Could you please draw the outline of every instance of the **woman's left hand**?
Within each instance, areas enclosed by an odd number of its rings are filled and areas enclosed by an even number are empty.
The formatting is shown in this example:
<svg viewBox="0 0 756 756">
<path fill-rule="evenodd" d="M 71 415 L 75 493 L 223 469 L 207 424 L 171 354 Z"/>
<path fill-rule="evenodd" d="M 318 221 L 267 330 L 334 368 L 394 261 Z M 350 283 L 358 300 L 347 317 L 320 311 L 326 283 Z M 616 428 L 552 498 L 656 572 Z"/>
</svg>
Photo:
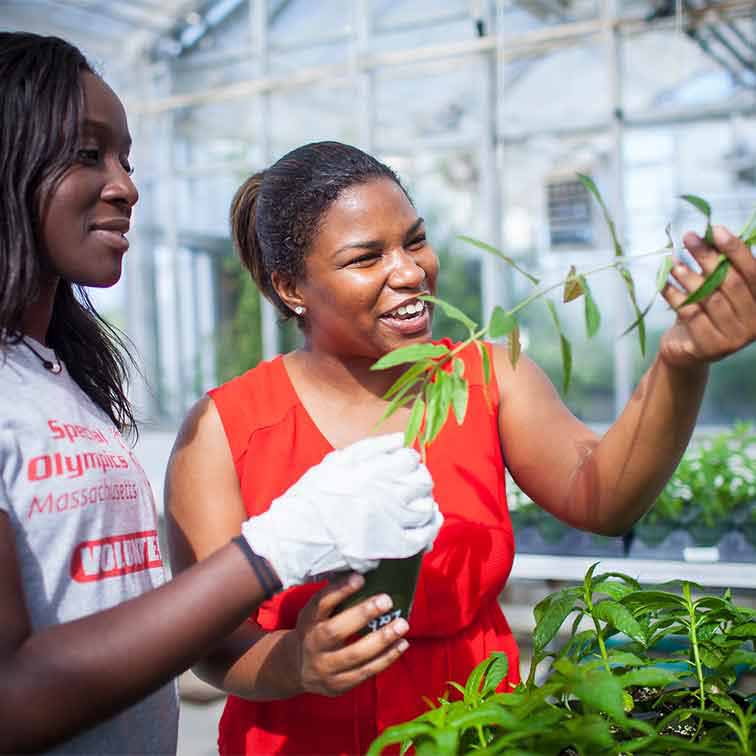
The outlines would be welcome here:
<svg viewBox="0 0 756 756">
<path fill-rule="evenodd" d="M 673 277 L 683 287 L 683 291 L 668 283 L 661 294 L 677 312 L 676 323 L 661 337 L 660 358 L 673 367 L 688 368 L 719 360 L 747 346 L 756 339 L 756 260 L 747 245 L 721 225 L 712 229 L 715 247 L 710 246 L 700 237 L 693 233 L 686 234 L 683 240 L 686 247 L 701 267 L 702 273 L 697 273 L 679 261 L 672 270 Z M 719 253 L 725 254 L 731 264 L 725 280 L 715 292 L 698 303 L 681 306 L 688 295 L 697 289 L 716 267 L 719 259 Z"/>
</svg>

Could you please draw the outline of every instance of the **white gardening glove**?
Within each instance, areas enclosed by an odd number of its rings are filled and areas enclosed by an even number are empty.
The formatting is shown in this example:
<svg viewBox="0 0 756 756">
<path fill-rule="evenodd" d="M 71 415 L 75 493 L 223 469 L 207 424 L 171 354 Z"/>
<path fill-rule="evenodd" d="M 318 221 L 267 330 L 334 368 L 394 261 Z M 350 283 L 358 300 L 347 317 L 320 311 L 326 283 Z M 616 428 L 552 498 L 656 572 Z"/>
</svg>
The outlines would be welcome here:
<svg viewBox="0 0 756 756">
<path fill-rule="evenodd" d="M 266 559 L 277 573 L 284 589 L 329 572 L 348 569 L 364 572 L 374 568 L 380 559 L 408 557 L 430 547 L 444 519 L 431 495 L 433 483 L 429 472 L 416 451 L 403 447 L 403 434 L 399 433 L 362 440 L 341 450 L 331 452 L 272 503 L 268 511 L 243 523 L 242 534 L 254 552 Z"/>
</svg>

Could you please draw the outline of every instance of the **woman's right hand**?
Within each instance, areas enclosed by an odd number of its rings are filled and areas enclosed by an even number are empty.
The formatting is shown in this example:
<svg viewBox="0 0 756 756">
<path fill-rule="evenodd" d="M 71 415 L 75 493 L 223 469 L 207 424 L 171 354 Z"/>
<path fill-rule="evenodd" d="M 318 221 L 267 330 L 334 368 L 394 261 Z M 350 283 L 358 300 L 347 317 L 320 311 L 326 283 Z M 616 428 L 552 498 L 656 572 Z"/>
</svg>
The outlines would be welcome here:
<svg viewBox="0 0 756 756">
<path fill-rule="evenodd" d="M 429 472 L 416 451 L 403 446 L 403 433 L 365 439 L 327 455 L 273 502 L 267 511 L 244 522 L 241 532 L 255 553 L 267 559 L 278 575 L 284 589 L 330 572 L 348 569 L 364 572 L 374 568 L 381 558 L 401 558 L 411 556 L 431 546 L 444 519 L 431 495 L 433 483 Z"/>
<path fill-rule="evenodd" d="M 303 692 L 332 696 L 340 695 L 390 666 L 405 651 L 409 644 L 403 637 L 409 629 L 407 620 L 400 618 L 351 642 L 351 638 L 371 621 L 386 613 L 391 607 L 391 598 L 385 594 L 379 594 L 336 614 L 334 612 L 340 603 L 362 587 L 364 580 L 361 575 L 356 573 L 334 583 L 315 594 L 299 613 L 296 629 L 292 632 L 296 646 L 296 661 L 300 687 Z"/>
</svg>

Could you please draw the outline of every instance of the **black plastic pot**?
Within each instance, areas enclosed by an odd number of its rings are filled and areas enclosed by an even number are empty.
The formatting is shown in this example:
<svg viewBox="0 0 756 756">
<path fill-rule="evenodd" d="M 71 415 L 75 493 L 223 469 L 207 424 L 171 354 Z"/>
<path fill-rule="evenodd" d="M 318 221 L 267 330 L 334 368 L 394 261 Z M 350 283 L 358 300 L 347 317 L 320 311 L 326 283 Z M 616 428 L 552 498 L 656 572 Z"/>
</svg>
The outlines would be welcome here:
<svg viewBox="0 0 756 756">
<path fill-rule="evenodd" d="M 399 617 L 408 619 L 410 614 L 423 555 L 423 551 L 414 556 L 403 559 L 384 559 L 380 561 L 378 567 L 364 574 L 365 582 L 362 588 L 343 602 L 338 609 L 340 611 L 356 604 L 374 595 L 385 593 L 392 598 L 393 605 L 391 610 L 372 621 L 362 632 L 365 633 L 373 631 Z"/>
</svg>

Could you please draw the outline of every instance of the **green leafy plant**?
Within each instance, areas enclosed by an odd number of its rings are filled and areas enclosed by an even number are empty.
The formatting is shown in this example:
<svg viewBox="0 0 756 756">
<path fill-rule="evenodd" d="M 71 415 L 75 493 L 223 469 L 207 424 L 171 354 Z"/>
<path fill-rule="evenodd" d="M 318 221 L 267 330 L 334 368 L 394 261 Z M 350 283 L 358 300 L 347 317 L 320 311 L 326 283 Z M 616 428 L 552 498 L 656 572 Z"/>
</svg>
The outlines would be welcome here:
<svg viewBox="0 0 756 756">
<path fill-rule="evenodd" d="M 409 446 L 417 441 L 422 452 L 437 436 L 452 410 L 459 425 L 464 421 L 468 399 L 468 384 L 464 363 L 458 355 L 466 347 L 474 343 L 480 356 L 484 385 L 488 385 L 491 373 L 488 354 L 482 339 L 507 339 L 510 364 L 515 368 L 521 352 L 519 313 L 534 302 L 543 298 L 560 341 L 564 393 L 568 391 L 572 375 L 573 355 L 572 346 L 561 324 L 555 303 L 546 295 L 561 289 L 563 304 L 583 298 L 585 327 L 588 338 L 594 337 L 601 326 L 601 314 L 588 282 L 588 277 L 603 271 L 615 269 L 622 278 L 636 317 L 624 334 L 637 329 L 641 354 L 645 354 L 646 344 L 645 317 L 667 282 L 672 265 L 671 236 L 666 247 L 647 254 L 627 256 L 618 237 L 614 223 L 595 183 L 589 176 L 578 174 L 580 180 L 600 205 L 612 239 L 615 257 L 611 262 L 582 272 L 571 266 L 566 276 L 554 284 L 542 285 L 540 280 L 492 245 L 466 236 L 461 239 L 502 259 L 535 287 L 532 293 L 509 310 L 496 305 L 483 327 L 460 309 L 439 298 L 428 296 L 419 297 L 431 303 L 449 319 L 461 325 L 469 335 L 452 348 L 439 344 L 414 344 L 399 348 L 383 356 L 372 367 L 375 371 L 409 365 L 383 396 L 389 403 L 382 421 L 402 407 L 412 404 L 410 418 L 405 431 L 405 444 Z M 654 298 L 641 310 L 629 266 L 635 260 L 659 255 L 663 257 L 658 271 Z M 699 288 L 690 294 L 682 304 L 698 302 L 711 295 L 723 282 L 730 264 L 722 254 L 715 270 L 707 276 Z M 683 195 L 683 199 L 705 214 L 707 224 L 705 234 L 707 240 L 712 242 L 711 209 L 706 201 L 693 195 Z M 756 240 L 756 211 L 740 234 L 748 245 Z"/>
<path fill-rule="evenodd" d="M 412 744 L 417 754 L 529 754 L 533 756 L 624 754 L 677 754 L 681 753 L 752 754 L 756 745 L 756 702 L 737 693 L 736 684 L 739 670 L 756 670 L 756 611 L 735 605 L 728 590 L 722 596 L 696 595 L 702 589 L 689 581 L 646 589 L 624 573 L 596 573 L 596 563 L 587 572 L 582 584 L 552 593 L 534 608 L 533 658 L 527 679 L 510 692 L 497 691 L 507 672 L 507 658 L 498 651 L 474 667 L 465 685 L 449 682 L 456 695 L 439 698 L 429 711 L 410 721 L 386 729 L 370 746 L 369 756 L 378 756 L 386 746 L 401 743 L 404 751 Z M 542 683 L 536 682 L 536 668 L 548 661 L 551 667 Z M 559 629 L 568 626 L 567 640 L 558 648 L 552 648 Z M 669 639 L 677 641 L 673 651 L 665 655 L 659 651 Z"/>
</svg>

